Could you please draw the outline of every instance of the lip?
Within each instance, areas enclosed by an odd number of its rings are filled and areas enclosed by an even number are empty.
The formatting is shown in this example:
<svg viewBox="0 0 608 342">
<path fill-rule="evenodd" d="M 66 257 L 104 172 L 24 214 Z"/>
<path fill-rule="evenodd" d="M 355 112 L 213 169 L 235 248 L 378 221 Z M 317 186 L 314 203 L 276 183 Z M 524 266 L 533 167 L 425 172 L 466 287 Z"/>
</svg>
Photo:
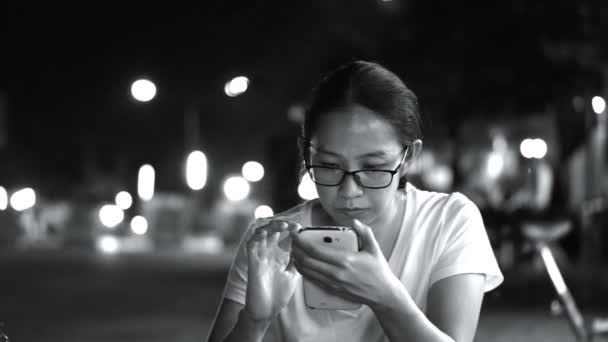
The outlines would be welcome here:
<svg viewBox="0 0 608 342">
<path fill-rule="evenodd" d="M 368 210 L 368 208 L 338 208 L 339 211 L 348 214 L 359 214 L 364 212 Z"/>
</svg>

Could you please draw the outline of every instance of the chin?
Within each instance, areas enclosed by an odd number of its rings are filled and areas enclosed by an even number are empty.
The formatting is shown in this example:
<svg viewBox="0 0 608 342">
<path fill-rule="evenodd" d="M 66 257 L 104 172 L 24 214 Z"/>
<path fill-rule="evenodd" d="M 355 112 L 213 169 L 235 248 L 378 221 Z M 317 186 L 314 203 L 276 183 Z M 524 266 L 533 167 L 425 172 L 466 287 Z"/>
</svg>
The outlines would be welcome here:
<svg viewBox="0 0 608 342">
<path fill-rule="evenodd" d="M 342 226 L 352 227 L 353 225 L 353 220 L 356 219 L 360 221 L 362 223 L 368 226 L 370 221 L 371 223 L 371 218 L 369 217 L 369 213 L 351 214 L 337 213 L 336 217 L 337 219 L 336 221 Z"/>
</svg>

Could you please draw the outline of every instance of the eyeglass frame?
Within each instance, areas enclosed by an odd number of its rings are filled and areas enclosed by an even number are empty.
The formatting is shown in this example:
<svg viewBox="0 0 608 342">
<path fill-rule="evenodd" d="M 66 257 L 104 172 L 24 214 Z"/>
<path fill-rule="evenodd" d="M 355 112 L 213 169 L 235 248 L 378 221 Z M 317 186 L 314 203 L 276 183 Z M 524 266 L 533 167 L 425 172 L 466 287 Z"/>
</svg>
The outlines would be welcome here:
<svg viewBox="0 0 608 342">
<path fill-rule="evenodd" d="M 396 174 L 403 164 L 407 156 L 407 154 L 411 145 L 407 145 L 405 148 L 405 152 L 398 165 L 394 170 L 376 169 L 361 169 L 352 171 L 348 171 L 340 168 L 330 167 L 318 165 L 312 165 L 305 161 L 305 165 L 307 172 L 311 177 L 311 180 L 316 184 L 324 186 L 328 186 L 332 187 L 341 185 L 347 175 L 352 175 L 356 183 L 360 186 L 367 189 L 381 189 L 389 187 L 392 183 L 394 175 Z M 390 182 L 386 186 L 378 187 L 371 187 L 363 185 L 360 180 L 356 173 L 362 172 L 364 171 L 385 172 L 390 173 L 391 177 Z M 315 181 L 311 171 L 312 167 L 319 168 L 330 169 L 335 170 L 339 170 L 343 172 L 342 176 L 340 180 L 337 184 L 332 185 L 322 184 Z"/>
</svg>

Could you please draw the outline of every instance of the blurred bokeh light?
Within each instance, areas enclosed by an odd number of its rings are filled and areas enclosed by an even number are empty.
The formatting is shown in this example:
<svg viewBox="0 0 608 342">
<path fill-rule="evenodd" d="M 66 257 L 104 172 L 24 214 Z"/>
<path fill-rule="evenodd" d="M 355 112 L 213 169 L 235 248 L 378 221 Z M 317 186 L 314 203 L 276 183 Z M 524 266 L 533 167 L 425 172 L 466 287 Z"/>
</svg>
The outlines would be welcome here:
<svg viewBox="0 0 608 342">
<path fill-rule="evenodd" d="M 224 193 L 227 198 L 232 201 L 239 201 L 245 199 L 249 195 L 250 187 L 249 183 L 243 177 L 237 176 L 233 176 L 226 179 L 223 187 Z"/>
<path fill-rule="evenodd" d="M 148 222 L 145 217 L 138 215 L 132 218 L 130 225 L 132 232 L 138 235 L 141 235 L 145 234 L 148 230 Z"/>
<path fill-rule="evenodd" d="M 592 107 L 594 111 L 597 114 L 603 114 L 606 108 L 606 103 L 604 98 L 600 96 L 594 96 L 592 99 Z"/>
<path fill-rule="evenodd" d="M 116 195 L 115 200 L 116 204 L 120 209 L 125 210 L 129 209 L 132 205 L 133 203 L 133 199 L 131 195 L 126 191 L 121 191 Z"/>
<path fill-rule="evenodd" d="M 131 87 L 131 93 L 134 98 L 139 101 L 143 102 L 147 102 L 151 100 L 155 97 L 156 93 L 156 87 L 154 83 L 149 80 L 145 79 L 141 79 L 134 82 Z"/>
<path fill-rule="evenodd" d="M 138 175 L 138 188 L 137 186 L 138 195 L 142 200 L 147 201 L 151 200 L 154 194 L 155 180 L 155 170 L 151 165 L 147 164 L 140 167 Z"/>
<path fill-rule="evenodd" d="M 247 181 L 252 182 L 257 182 L 261 180 L 264 176 L 264 167 L 259 162 L 253 161 L 248 161 L 243 165 L 242 170 L 242 175 Z"/>
<path fill-rule="evenodd" d="M 521 142 L 520 147 L 520 152 L 523 157 L 530 159 L 534 158 L 539 159 L 544 158 L 547 152 L 548 148 L 546 143 L 543 139 L 537 138 L 536 139 L 526 138 Z"/>
<path fill-rule="evenodd" d="M 255 218 L 264 218 L 273 216 L 274 212 L 273 211 L 269 206 L 265 205 L 259 205 L 255 210 L 254 214 Z"/>
<path fill-rule="evenodd" d="M 17 211 L 22 211 L 30 208 L 34 206 L 36 202 L 36 196 L 35 191 L 31 188 L 24 188 L 13 193 L 10 198 L 10 204 L 13 209 Z"/>
<path fill-rule="evenodd" d="M 235 97 L 242 94 L 247 91 L 250 82 L 248 78 L 244 76 L 239 76 L 234 78 L 226 83 L 224 88 L 225 94 L 231 97 Z"/>
<path fill-rule="evenodd" d="M 97 247 L 101 252 L 109 254 L 113 254 L 118 252 L 119 246 L 119 241 L 115 236 L 109 235 L 104 235 L 100 237 L 99 237 L 97 241 Z"/>
<path fill-rule="evenodd" d="M 318 198 L 318 194 L 316 189 L 315 184 L 310 177 L 309 173 L 305 173 L 301 180 L 301 181 L 297 189 L 298 194 L 302 199 L 307 200 Z"/>
<path fill-rule="evenodd" d="M 99 219 L 103 225 L 109 228 L 114 228 L 122 222 L 124 218 L 124 214 L 123 210 L 116 205 L 112 204 L 105 204 L 100 208 L 99 213 Z"/>
<path fill-rule="evenodd" d="M 8 194 L 5 188 L 1 186 L 0 187 L 0 210 L 4 210 L 7 209 L 8 205 Z"/>
<path fill-rule="evenodd" d="M 495 178 L 499 176 L 503 169 L 504 165 L 504 159 L 502 155 L 500 153 L 496 152 L 492 152 L 488 155 L 487 166 L 487 172 L 489 177 Z"/>
<path fill-rule="evenodd" d="M 207 180 L 207 170 L 208 166 L 207 163 L 207 159 L 204 153 L 200 151 L 194 151 L 189 154 L 187 159 L 186 166 L 186 178 L 188 186 L 193 190 L 198 190 L 202 189 L 205 185 Z"/>
</svg>

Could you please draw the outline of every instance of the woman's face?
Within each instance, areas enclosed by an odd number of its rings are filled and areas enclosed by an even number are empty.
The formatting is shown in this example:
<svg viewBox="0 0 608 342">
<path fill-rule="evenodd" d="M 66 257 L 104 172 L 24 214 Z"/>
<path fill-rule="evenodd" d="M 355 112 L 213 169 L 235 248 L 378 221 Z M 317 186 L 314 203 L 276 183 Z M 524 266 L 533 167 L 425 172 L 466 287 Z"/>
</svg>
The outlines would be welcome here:
<svg viewBox="0 0 608 342">
<path fill-rule="evenodd" d="M 349 171 L 364 169 L 371 169 L 394 170 L 399 164 L 405 152 L 403 144 L 399 140 L 393 127 L 381 117 L 374 112 L 362 106 L 355 105 L 342 109 L 336 110 L 331 112 L 318 122 L 316 129 L 311 138 L 311 148 L 310 152 L 311 164 L 339 168 Z M 360 186 L 351 175 L 345 176 L 343 182 L 337 186 L 330 186 L 316 185 L 322 207 L 337 224 L 345 226 L 350 226 L 354 217 L 371 226 L 375 223 L 385 222 L 394 207 L 399 178 L 402 173 L 403 166 L 393 177 L 389 187 L 378 189 L 371 189 Z"/>
</svg>

